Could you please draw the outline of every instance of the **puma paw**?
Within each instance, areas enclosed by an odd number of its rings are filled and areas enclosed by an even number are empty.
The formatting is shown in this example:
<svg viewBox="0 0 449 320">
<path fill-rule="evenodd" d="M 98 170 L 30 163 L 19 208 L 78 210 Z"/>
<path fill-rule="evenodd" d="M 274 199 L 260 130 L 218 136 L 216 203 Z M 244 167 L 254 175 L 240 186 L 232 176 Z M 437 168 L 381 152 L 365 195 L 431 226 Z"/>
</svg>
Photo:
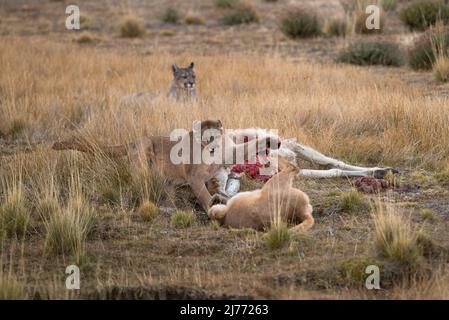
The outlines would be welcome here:
<svg viewBox="0 0 449 320">
<path fill-rule="evenodd" d="M 211 206 L 218 204 L 226 204 L 228 200 L 228 198 L 220 194 L 214 194 L 211 199 L 210 203 L 210 207 Z"/>
</svg>

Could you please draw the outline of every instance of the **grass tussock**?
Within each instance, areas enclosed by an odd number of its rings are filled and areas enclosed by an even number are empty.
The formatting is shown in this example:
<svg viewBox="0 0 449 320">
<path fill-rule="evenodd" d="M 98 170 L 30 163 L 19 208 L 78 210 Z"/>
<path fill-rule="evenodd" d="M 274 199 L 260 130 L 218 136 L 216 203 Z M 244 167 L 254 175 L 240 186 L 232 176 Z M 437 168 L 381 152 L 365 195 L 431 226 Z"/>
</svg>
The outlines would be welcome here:
<svg viewBox="0 0 449 320">
<path fill-rule="evenodd" d="M 50 197 L 46 197 L 39 200 L 37 205 L 35 209 L 37 216 L 39 219 L 44 221 L 49 219 L 53 216 L 59 213 L 60 209 L 60 205 L 57 198 L 56 197 L 52 197 L 48 196 Z"/>
<path fill-rule="evenodd" d="M 166 9 L 162 18 L 163 22 L 167 23 L 176 24 L 178 23 L 180 19 L 180 15 L 177 9 L 173 8 L 174 7 L 170 7 Z"/>
<path fill-rule="evenodd" d="M 386 260 L 398 263 L 400 265 L 414 270 L 419 262 L 420 254 L 419 246 L 417 244 L 417 235 L 411 224 L 410 219 L 402 215 L 391 206 L 385 208 L 380 204 L 374 214 L 374 225 L 375 229 L 374 248 L 378 257 Z"/>
<path fill-rule="evenodd" d="M 193 212 L 188 210 L 179 210 L 175 212 L 174 212 L 171 217 L 171 225 L 175 227 L 176 228 L 187 228 L 192 226 L 196 220 Z"/>
<path fill-rule="evenodd" d="M 373 1 L 365 0 L 351 0 L 346 2 L 345 2 L 343 6 L 345 10 L 349 26 L 348 29 L 352 34 L 365 34 L 365 35 L 382 33 L 385 25 L 385 20 L 384 13 L 380 9 L 379 16 L 378 25 L 372 25 L 372 23 L 378 23 L 372 19 L 372 12 L 366 13 L 367 6 L 372 5 L 377 5 L 377 3 L 373 3 Z M 378 7 L 378 8 L 382 9 L 382 6 Z"/>
<path fill-rule="evenodd" d="M 136 38 L 141 37 L 145 34 L 145 30 L 143 25 L 139 18 L 132 16 L 128 16 L 124 18 L 120 24 L 119 27 L 120 36 L 126 38 Z"/>
<path fill-rule="evenodd" d="M 215 5 L 219 8 L 228 8 L 226 9 L 232 8 L 237 4 L 239 0 L 215 0 Z"/>
<path fill-rule="evenodd" d="M 266 233 L 264 239 L 269 248 L 273 249 L 279 249 L 283 247 L 289 243 L 291 238 L 291 233 L 287 225 L 283 223 L 278 223 L 280 224 L 272 224 Z"/>
<path fill-rule="evenodd" d="M 396 66 L 401 66 L 404 62 L 404 58 L 402 53 L 396 44 L 383 42 L 367 42 L 357 42 L 350 45 L 347 49 L 340 53 L 336 59 L 337 62 L 348 63 L 358 65 L 373 65 Z"/>
<path fill-rule="evenodd" d="M 233 25 L 244 24 L 255 23 L 259 22 L 259 14 L 254 4 L 250 1 L 242 1 L 244 2 L 239 2 L 234 6 L 232 7 L 231 12 L 227 13 L 221 18 L 221 22 L 226 25 Z"/>
<path fill-rule="evenodd" d="M 140 206 L 137 211 L 139 216 L 145 221 L 148 222 L 152 221 L 157 217 L 160 212 L 160 210 L 153 202 L 147 201 L 140 205 Z"/>
<path fill-rule="evenodd" d="M 4 236 L 11 238 L 24 236 L 30 223 L 30 211 L 27 206 L 22 187 L 22 183 L 20 179 L 7 186 L 6 190 L 6 194 L 0 205 L 0 239 Z"/>
<path fill-rule="evenodd" d="M 187 24 L 192 25 L 204 25 L 205 23 L 205 19 L 199 13 L 192 11 L 188 11 L 185 16 L 184 18 L 184 22 Z"/>
<path fill-rule="evenodd" d="M 435 79 L 441 82 L 448 82 L 449 80 L 449 57 L 445 56 L 439 56 L 438 58 L 437 56 L 435 63 L 434 63 L 432 68 Z"/>
<path fill-rule="evenodd" d="M 351 213 L 365 213 L 370 211 L 371 207 L 369 202 L 367 198 L 361 193 L 355 190 L 350 190 L 352 191 L 346 192 L 341 194 L 340 199 L 339 206 L 344 212 Z"/>
<path fill-rule="evenodd" d="M 12 139 L 15 139 L 22 138 L 26 133 L 29 128 L 29 123 L 23 118 L 17 118 L 12 120 L 9 127 L 8 134 Z"/>
<path fill-rule="evenodd" d="M 287 36 L 291 38 L 306 38 L 318 36 L 321 34 L 321 23 L 318 16 L 301 8 L 297 8 L 288 13 L 282 20 L 280 27 L 282 32 Z"/>
<path fill-rule="evenodd" d="M 85 14 L 81 14 L 80 17 L 80 30 L 85 31 L 91 29 L 93 24 L 92 19 L 91 17 Z"/>
<path fill-rule="evenodd" d="M 84 198 L 81 192 L 79 178 L 72 176 L 70 195 L 66 207 L 50 212 L 50 216 L 44 220 L 45 234 L 45 247 L 47 251 L 53 254 L 65 254 L 74 257 L 78 262 L 85 254 L 85 242 L 95 223 L 95 211 Z"/>
<path fill-rule="evenodd" d="M 445 166 L 447 167 L 444 167 L 433 175 L 434 177 L 438 182 L 440 184 L 444 186 L 449 186 L 449 165 Z"/>
<path fill-rule="evenodd" d="M 372 265 L 377 265 L 379 268 L 381 263 L 374 258 L 365 256 L 359 256 L 361 257 L 356 257 L 345 260 L 339 263 L 337 267 L 337 281 L 345 285 L 355 286 L 362 287 L 365 285 L 365 279 L 367 278 L 366 267 Z"/>
<path fill-rule="evenodd" d="M 396 11 L 396 10 L 398 6 L 398 0 L 381 0 L 380 3 L 380 4 L 382 8 L 385 12 Z"/>
<path fill-rule="evenodd" d="M 88 44 L 93 43 L 96 41 L 96 37 L 91 34 L 92 33 L 87 32 L 83 32 L 78 36 L 80 37 L 76 38 L 76 42 L 80 44 Z"/>
<path fill-rule="evenodd" d="M 418 30 L 422 31 L 426 29 L 430 26 L 434 25 L 439 21 L 445 24 L 449 23 L 449 6 L 442 0 L 415 0 L 401 9 L 400 14 L 400 18 L 402 22 L 412 30 Z"/>
<path fill-rule="evenodd" d="M 346 20 L 340 19 L 330 19 L 332 20 L 328 20 L 324 23 L 323 30 L 324 33 L 329 36 L 342 37 L 346 36 L 347 32 L 347 28 L 348 28 Z"/>
<path fill-rule="evenodd" d="M 418 70 L 430 70 L 439 56 L 446 56 L 449 49 L 449 28 L 439 25 L 434 28 L 431 28 L 419 37 L 415 42 L 409 53 L 409 63 L 412 68 Z"/>
<path fill-rule="evenodd" d="M 425 209 L 421 209 L 419 213 L 422 219 L 423 218 L 425 220 L 430 220 L 430 221 L 435 219 L 435 214 L 433 210 L 426 208 Z"/>
</svg>

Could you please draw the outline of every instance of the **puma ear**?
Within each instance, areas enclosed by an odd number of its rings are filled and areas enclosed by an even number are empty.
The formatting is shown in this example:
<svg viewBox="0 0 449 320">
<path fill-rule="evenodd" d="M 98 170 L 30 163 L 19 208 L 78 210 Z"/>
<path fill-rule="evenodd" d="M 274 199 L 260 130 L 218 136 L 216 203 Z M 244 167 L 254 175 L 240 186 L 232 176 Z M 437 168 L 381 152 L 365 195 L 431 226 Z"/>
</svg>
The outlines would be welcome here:
<svg viewBox="0 0 449 320">
<path fill-rule="evenodd" d="M 178 67 L 176 64 L 173 64 L 172 67 L 173 73 L 177 72 L 179 68 Z"/>
<path fill-rule="evenodd" d="M 190 66 L 188 67 L 191 69 L 195 68 L 194 67 L 194 62 L 191 62 Z"/>
</svg>

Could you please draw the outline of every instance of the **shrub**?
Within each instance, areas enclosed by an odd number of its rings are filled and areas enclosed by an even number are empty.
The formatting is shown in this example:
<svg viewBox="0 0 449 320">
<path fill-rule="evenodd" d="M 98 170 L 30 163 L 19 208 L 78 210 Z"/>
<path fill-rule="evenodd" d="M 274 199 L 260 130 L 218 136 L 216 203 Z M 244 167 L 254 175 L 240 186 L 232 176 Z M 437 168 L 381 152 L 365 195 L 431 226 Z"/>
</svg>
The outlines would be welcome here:
<svg viewBox="0 0 449 320">
<path fill-rule="evenodd" d="M 347 28 L 347 24 L 345 20 L 339 19 L 332 19 L 334 20 L 330 20 L 325 23 L 324 30 L 325 34 L 329 35 L 330 36 L 345 36 L 346 34 Z"/>
<path fill-rule="evenodd" d="M 446 52 L 449 48 L 449 28 L 432 28 L 425 33 L 415 41 L 413 48 L 409 51 L 409 64 L 413 69 L 417 69 L 430 70 L 435 62 L 437 55 Z"/>
<path fill-rule="evenodd" d="M 203 17 L 202 17 L 198 14 L 191 11 L 189 11 L 184 18 L 184 20 L 186 24 L 195 25 L 204 25 L 205 23 L 205 21 Z"/>
<path fill-rule="evenodd" d="M 186 228 L 192 226 L 195 221 L 195 217 L 193 212 L 192 211 L 188 211 L 178 210 L 171 216 L 171 223 L 174 227 L 179 228 Z"/>
<path fill-rule="evenodd" d="M 231 13 L 227 14 L 221 18 L 222 23 L 226 25 L 246 24 L 251 23 L 255 23 L 259 21 L 259 16 L 257 11 L 251 2 L 245 2 L 235 5 Z"/>
<path fill-rule="evenodd" d="M 437 80 L 441 82 L 448 82 L 449 80 L 449 58 L 446 56 L 439 56 L 436 60 L 433 66 L 433 72 L 436 79 Z"/>
<path fill-rule="evenodd" d="M 301 9 L 297 9 L 287 14 L 288 15 L 281 21 L 281 31 L 287 36 L 291 38 L 303 38 L 312 37 L 320 35 L 321 31 L 320 21 L 316 15 L 308 13 Z"/>
<path fill-rule="evenodd" d="M 138 209 L 138 213 L 139 215 L 143 220 L 148 222 L 153 220 L 159 213 L 160 211 L 158 207 L 152 202 L 148 201 L 145 201 Z"/>
<path fill-rule="evenodd" d="M 430 26 L 436 24 L 440 20 L 446 24 L 449 20 L 449 7 L 440 0 L 418 0 L 411 3 L 407 6 L 402 9 L 400 13 L 400 18 L 402 22 L 406 25 L 412 30 L 424 30 Z"/>
<path fill-rule="evenodd" d="M 7 190 L 6 198 L 4 202 L 0 205 L 0 236 L 15 237 L 15 236 L 19 237 L 25 235 L 30 218 L 30 212 L 26 206 L 24 197 L 21 190 L 20 186 L 15 186 Z"/>
<path fill-rule="evenodd" d="M 381 0 L 380 4 L 381 4 L 382 9 L 385 11 L 395 11 L 398 5 L 397 0 Z"/>
<path fill-rule="evenodd" d="M 166 23 L 170 23 L 175 24 L 179 22 L 180 16 L 178 12 L 175 8 L 169 7 L 165 12 L 163 16 L 163 21 Z"/>
<path fill-rule="evenodd" d="M 353 44 L 337 56 L 336 61 L 339 62 L 360 65 L 374 65 L 397 66 L 403 65 L 404 58 L 398 47 L 394 43 L 378 42 L 359 42 Z"/>
<path fill-rule="evenodd" d="M 233 8 L 238 2 L 238 0 L 216 0 L 215 3 L 217 7 L 222 8 Z"/>
<path fill-rule="evenodd" d="M 138 19 L 134 17 L 130 16 L 125 18 L 124 18 L 122 22 L 119 27 L 120 35 L 123 37 L 130 38 L 134 38 L 143 36 L 145 32 L 145 30 L 142 24 L 139 19 Z"/>
<path fill-rule="evenodd" d="M 290 241 L 291 235 L 290 231 L 287 226 L 287 225 L 283 223 L 278 223 L 280 224 L 272 224 L 265 236 L 265 240 L 268 246 L 272 249 L 278 249 L 282 247 Z"/>
<path fill-rule="evenodd" d="M 370 205 L 368 201 L 362 194 L 355 190 L 352 190 L 341 195 L 339 207 L 345 212 L 350 213 L 358 213 L 367 211 L 370 209 Z"/>
</svg>

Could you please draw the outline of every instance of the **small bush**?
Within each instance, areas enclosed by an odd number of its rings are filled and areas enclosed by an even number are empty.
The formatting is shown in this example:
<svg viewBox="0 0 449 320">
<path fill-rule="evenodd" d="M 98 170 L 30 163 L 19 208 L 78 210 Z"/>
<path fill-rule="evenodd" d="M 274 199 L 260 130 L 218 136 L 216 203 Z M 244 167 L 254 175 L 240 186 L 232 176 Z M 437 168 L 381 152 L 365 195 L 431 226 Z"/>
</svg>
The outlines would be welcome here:
<svg viewBox="0 0 449 320">
<path fill-rule="evenodd" d="M 193 212 L 191 211 L 187 211 L 177 210 L 171 217 L 171 223 L 174 227 L 179 228 L 186 228 L 192 226 L 195 221 L 195 217 Z"/>
<path fill-rule="evenodd" d="M 163 16 L 163 21 L 166 23 L 170 23 L 175 24 L 179 22 L 180 18 L 180 16 L 178 12 L 175 8 L 169 7 L 165 12 Z"/>
<path fill-rule="evenodd" d="M 353 44 L 343 52 L 339 54 L 336 60 L 338 62 L 360 65 L 375 65 L 396 66 L 401 66 L 404 62 L 404 58 L 397 45 L 391 43 L 381 42 L 359 42 Z"/>
<path fill-rule="evenodd" d="M 222 8 L 233 8 L 238 2 L 238 0 L 216 0 L 215 3 L 217 7 Z"/>
<path fill-rule="evenodd" d="M 449 80 L 449 57 L 445 56 L 439 56 L 436 60 L 433 66 L 433 72 L 436 80 L 440 81 L 441 82 L 448 82 Z"/>
<path fill-rule="evenodd" d="M 267 232 L 265 236 L 265 240 L 268 246 L 272 249 L 278 249 L 282 247 L 287 244 L 290 240 L 291 236 L 290 230 L 288 228 L 286 224 L 280 224 L 276 225 L 274 224 L 273 223 Z"/>
<path fill-rule="evenodd" d="M 429 26 L 434 25 L 441 20 L 445 25 L 449 20 L 449 7 L 440 0 L 418 0 L 411 3 L 407 6 L 402 9 L 400 13 L 400 18 L 402 22 L 406 25 L 412 30 L 426 30 Z"/>
<path fill-rule="evenodd" d="M 347 30 L 347 24 L 345 20 L 339 19 L 334 19 L 326 22 L 324 26 L 324 33 L 330 36 L 337 36 L 337 37 L 341 36 L 345 37 Z"/>
<path fill-rule="evenodd" d="M 385 11 L 395 11 L 397 9 L 398 1 L 396 0 L 381 0 L 380 4 L 381 4 L 382 9 Z"/>
<path fill-rule="evenodd" d="M 160 211 L 158 207 L 152 202 L 148 201 L 145 201 L 138 209 L 138 213 L 141 218 L 145 221 L 149 222 L 153 220 L 159 213 Z"/>
<path fill-rule="evenodd" d="M 20 186 L 15 186 L 10 189 L 8 189 L 5 201 L 0 205 L 0 239 L 2 235 L 10 238 L 15 236 L 20 237 L 25 235 L 30 218 L 30 212 L 25 204 L 25 200 L 22 193 Z"/>
<path fill-rule="evenodd" d="M 436 57 L 440 54 L 449 51 L 449 28 L 437 28 L 433 28 L 429 30 L 416 40 L 413 47 L 409 53 L 409 63 L 412 68 L 416 70 L 420 69 L 425 70 L 430 70 L 436 60 Z"/>
<path fill-rule="evenodd" d="M 124 18 L 122 22 L 119 27 L 120 34 L 122 37 L 129 38 L 135 38 L 143 36 L 145 32 L 145 30 L 142 24 L 139 19 L 138 19 L 134 17 L 130 16 L 125 18 Z"/>
<path fill-rule="evenodd" d="M 340 207 L 344 212 L 351 213 L 356 213 L 365 212 L 370 210 L 370 205 L 368 201 L 362 194 L 355 190 L 354 190 L 347 192 L 342 194 L 342 195 L 340 199 Z"/>
<path fill-rule="evenodd" d="M 317 16 L 313 14 L 310 14 L 301 9 L 297 9 L 287 14 L 288 15 L 281 21 L 281 31 L 287 36 L 291 38 L 303 38 L 312 37 L 320 35 L 321 31 L 321 27 L 320 22 Z"/>
<path fill-rule="evenodd" d="M 187 24 L 194 25 L 204 25 L 205 23 L 205 22 L 204 18 L 197 13 L 190 11 L 189 11 L 184 18 L 184 22 Z"/>
<path fill-rule="evenodd" d="M 231 13 L 227 14 L 221 18 L 222 23 L 226 25 L 234 25 L 241 24 L 256 23 L 259 21 L 259 17 L 258 13 L 256 9 L 251 2 L 244 2 L 234 6 L 234 7 Z"/>
</svg>

